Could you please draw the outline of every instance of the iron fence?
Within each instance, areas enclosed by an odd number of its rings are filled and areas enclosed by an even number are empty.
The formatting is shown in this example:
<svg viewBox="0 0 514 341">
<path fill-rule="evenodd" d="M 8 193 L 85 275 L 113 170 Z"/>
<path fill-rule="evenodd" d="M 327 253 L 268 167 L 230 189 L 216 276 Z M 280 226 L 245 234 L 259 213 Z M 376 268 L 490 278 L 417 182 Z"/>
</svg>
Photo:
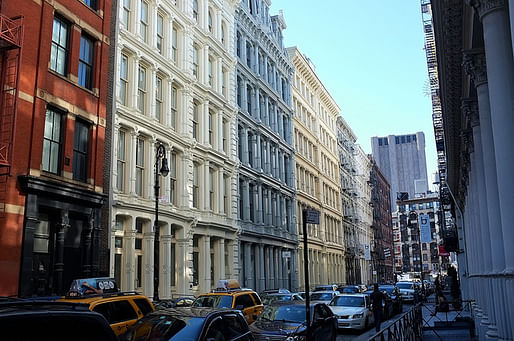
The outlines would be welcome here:
<svg viewBox="0 0 514 341">
<path fill-rule="evenodd" d="M 422 340 L 422 334 L 423 320 L 421 304 L 417 304 L 410 310 L 399 317 L 390 325 L 372 336 L 367 340 L 371 341 L 413 341 Z"/>
</svg>

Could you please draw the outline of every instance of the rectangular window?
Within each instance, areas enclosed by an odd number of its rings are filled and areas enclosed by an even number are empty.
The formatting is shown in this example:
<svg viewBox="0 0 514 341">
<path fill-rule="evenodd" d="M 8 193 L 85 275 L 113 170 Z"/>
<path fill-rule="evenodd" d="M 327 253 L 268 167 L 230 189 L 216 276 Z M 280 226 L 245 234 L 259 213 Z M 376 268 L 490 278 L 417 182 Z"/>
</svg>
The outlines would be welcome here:
<svg viewBox="0 0 514 341">
<path fill-rule="evenodd" d="M 120 90 L 120 95 L 119 93 L 120 100 L 123 105 L 127 105 L 127 99 L 128 77 L 128 58 L 125 54 L 121 56 L 120 71 L 120 84 L 119 82 Z"/>
<path fill-rule="evenodd" d="M 224 195 L 223 208 L 223 212 L 228 215 L 229 213 L 229 202 L 230 184 L 230 178 L 226 176 L 224 176 Z"/>
<path fill-rule="evenodd" d="M 126 138 L 125 131 L 120 130 L 118 135 L 117 152 L 117 176 L 116 187 L 120 192 L 124 191 L 125 170 L 126 164 Z"/>
<path fill-rule="evenodd" d="M 227 97 L 227 90 L 226 85 L 227 79 L 226 81 L 227 73 L 227 72 L 224 68 L 222 71 L 222 80 L 221 78 L 222 86 L 222 95 L 226 97 Z"/>
<path fill-rule="evenodd" d="M 224 119 L 223 120 L 222 137 L 222 141 L 223 145 L 222 147 L 224 152 L 227 153 L 228 153 L 228 145 L 227 136 L 229 135 L 228 126 L 228 121 Z"/>
<path fill-rule="evenodd" d="M 53 25 L 52 38 L 51 52 L 50 61 L 50 69 L 60 74 L 65 76 L 67 71 L 67 66 L 68 52 L 69 46 L 68 37 L 69 25 L 62 19 L 58 17 L 54 17 Z"/>
<path fill-rule="evenodd" d="M 130 1 L 132 0 L 123 0 L 123 9 L 122 13 L 121 18 L 120 20 L 123 28 L 128 30 L 129 29 L 130 11 Z"/>
<path fill-rule="evenodd" d="M 170 182 L 170 202 L 173 206 L 177 204 L 177 187 L 176 189 L 177 181 L 177 154 L 175 153 L 171 153 L 170 158 L 169 170 Z"/>
<path fill-rule="evenodd" d="M 193 0 L 193 19 L 198 22 L 198 14 L 199 9 L 198 0 Z"/>
<path fill-rule="evenodd" d="M 198 141 L 198 128 L 199 110 L 199 105 L 198 103 L 194 103 L 193 108 L 193 118 L 192 122 L 193 128 L 193 138 Z"/>
<path fill-rule="evenodd" d="M 162 88 L 162 80 L 160 77 L 156 77 L 155 82 L 155 118 L 160 122 L 162 122 L 162 110 L 163 98 L 162 93 L 163 95 Z"/>
<path fill-rule="evenodd" d="M 145 160 L 144 161 L 145 154 L 145 141 L 141 138 L 137 138 L 136 155 L 136 194 L 143 197 L 144 191 L 143 192 L 144 182 Z"/>
<path fill-rule="evenodd" d="M 75 124 L 74 140 L 73 157 L 73 179 L 79 181 L 86 182 L 88 174 L 88 157 L 89 149 L 90 129 L 90 125 L 87 123 L 76 119 Z"/>
<path fill-rule="evenodd" d="M 194 164 L 193 173 L 193 207 L 195 208 L 199 208 L 199 166 L 198 164 Z"/>
<path fill-rule="evenodd" d="M 212 147 L 214 141 L 213 136 L 213 127 L 214 123 L 213 120 L 214 120 L 212 112 L 209 112 L 208 121 L 208 137 L 209 143 Z"/>
<path fill-rule="evenodd" d="M 198 80 L 199 74 L 199 51 L 197 46 L 194 46 L 193 51 L 193 76 L 197 78 Z"/>
<path fill-rule="evenodd" d="M 63 115 L 47 107 L 46 113 L 42 160 L 43 170 L 49 172 L 56 174 L 60 174 L 61 159 L 62 129 L 62 119 Z"/>
<path fill-rule="evenodd" d="M 170 275 L 171 273 L 170 284 L 171 286 L 175 286 L 176 284 L 176 275 L 175 258 L 176 260 L 175 254 L 176 246 L 175 248 L 175 243 L 172 242 L 170 246 Z"/>
<path fill-rule="evenodd" d="M 95 10 L 97 9 L 97 4 L 96 0 L 84 0 L 84 3 L 88 6 Z"/>
<path fill-rule="evenodd" d="M 214 75 L 213 66 L 213 61 L 210 57 L 208 60 L 208 84 L 211 88 L 212 87 L 214 83 L 213 80 Z"/>
<path fill-rule="evenodd" d="M 93 40 L 83 34 L 81 37 L 80 46 L 79 66 L 78 75 L 78 80 L 80 85 L 88 89 L 92 89 L 93 73 L 94 46 Z"/>
<path fill-rule="evenodd" d="M 140 23 L 140 35 L 144 42 L 147 42 L 148 22 L 148 5 L 145 1 L 141 1 Z"/>
<path fill-rule="evenodd" d="M 156 36 L 157 34 L 156 41 L 156 45 L 159 52 L 162 56 L 164 49 L 164 18 L 159 14 L 157 15 L 157 19 Z"/>
<path fill-rule="evenodd" d="M 138 108 L 143 115 L 145 112 L 146 86 L 146 70 L 143 66 L 139 65 L 138 78 Z"/>
<path fill-rule="evenodd" d="M 176 126 L 177 103 L 177 89 L 175 85 L 172 85 L 171 90 L 170 100 L 171 104 L 170 121 L 170 126 L 173 128 L 177 127 Z"/>
<path fill-rule="evenodd" d="M 210 168 L 209 171 L 209 209 L 212 211 L 214 211 L 215 195 L 215 190 L 214 192 L 215 184 L 215 173 L 214 169 Z"/>
<path fill-rule="evenodd" d="M 171 45 L 172 43 L 172 49 L 171 58 L 172 62 L 176 63 L 177 59 L 178 43 L 178 32 L 176 27 L 173 27 L 172 30 L 172 40 Z"/>
</svg>

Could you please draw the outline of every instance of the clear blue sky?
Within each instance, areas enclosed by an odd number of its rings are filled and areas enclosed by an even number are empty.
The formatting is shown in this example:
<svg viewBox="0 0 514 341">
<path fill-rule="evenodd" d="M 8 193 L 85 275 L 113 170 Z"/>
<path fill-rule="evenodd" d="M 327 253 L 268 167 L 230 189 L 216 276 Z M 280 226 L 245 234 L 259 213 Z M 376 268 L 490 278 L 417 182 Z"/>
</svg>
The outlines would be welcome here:
<svg viewBox="0 0 514 341">
<path fill-rule="evenodd" d="M 430 183 L 437 166 L 434 137 L 431 116 L 432 111 L 430 97 L 426 95 L 428 75 L 425 53 L 423 49 L 424 40 L 420 4 L 419 0 L 394 1 L 310 0 L 272 0 L 270 15 L 276 15 L 281 8 L 287 27 L 284 33 L 285 47 L 294 46 L 313 61 L 318 76 L 340 107 L 343 116 L 358 137 L 358 142 L 366 153 L 371 153 L 370 137 L 412 133 L 422 130 L 425 134 L 428 177 Z"/>
</svg>

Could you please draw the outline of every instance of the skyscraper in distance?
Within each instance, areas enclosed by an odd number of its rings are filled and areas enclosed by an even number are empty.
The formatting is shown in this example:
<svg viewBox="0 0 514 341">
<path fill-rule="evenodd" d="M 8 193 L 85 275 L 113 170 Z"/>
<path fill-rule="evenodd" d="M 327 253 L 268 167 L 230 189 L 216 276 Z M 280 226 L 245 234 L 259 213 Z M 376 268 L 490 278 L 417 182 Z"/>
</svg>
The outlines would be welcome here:
<svg viewBox="0 0 514 341">
<path fill-rule="evenodd" d="M 371 137 L 372 153 L 377 164 L 391 184 L 391 207 L 392 211 L 396 211 L 396 198 L 398 192 L 406 192 L 412 198 L 422 196 L 428 191 L 428 182 L 425 149 L 425 137 L 423 132 L 418 132 L 414 134 L 398 135 L 389 135 L 385 137 Z"/>
</svg>

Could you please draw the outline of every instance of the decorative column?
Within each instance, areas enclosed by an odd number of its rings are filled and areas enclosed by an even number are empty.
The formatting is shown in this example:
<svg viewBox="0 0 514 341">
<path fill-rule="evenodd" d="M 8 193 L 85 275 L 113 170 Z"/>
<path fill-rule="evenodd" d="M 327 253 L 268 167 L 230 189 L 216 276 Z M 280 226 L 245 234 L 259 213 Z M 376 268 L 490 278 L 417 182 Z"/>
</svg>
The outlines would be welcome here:
<svg viewBox="0 0 514 341">
<path fill-rule="evenodd" d="M 215 240 L 214 249 L 214 281 L 215 285 L 220 279 L 225 279 L 225 240 L 222 238 Z"/>
<path fill-rule="evenodd" d="M 267 199 L 267 218 L 266 225 L 268 226 L 272 226 L 273 224 L 273 204 L 272 197 L 273 193 L 271 188 L 269 187 L 268 187 L 266 193 L 267 191 L 266 201 Z"/>
<path fill-rule="evenodd" d="M 258 182 L 257 185 L 257 198 L 258 198 L 256 202 L 257 213 L 256 218 L 256 223 L 261 224 L 263 223 L 263 197 L 262 182 Z"/>
<path fill-rule="evenodd" d="M 274 249 L 276 249 L 272 246 L 271 246 L 267 249 L 269 249 L 269 260 L 270 272 L 269 270 L 270 278 L 270 288 L 275 288 L 276 286 L 276 284 L 275 279 L 276 281 L 275 272 L 275 254 Z"/>
<path fill-rule="evenodd" d="M 265 263 L 264 246 L 261 242 L 258 247 L 259 247 L 259 268 L 258 287 L 259 287 L 261 291 L 266 289 L 266 285 L 265 278 L 266 280 L 265 269 L 266 271 Z"/>
<path fill-rule="evenodd" d="M 159 285 L 160 297 L 162 299 L 171 299 L 171 276 L 176 274 L 171 274 L 171 243 L 172 237 L 170 234 L 170 226 L 168 225 L 166 229 L 161 229 L 161 231 L 166 231 L 165 235 L 160 234 L 160 243 L 161 247 L 160 258 L 161 273 L 159 277 Z"/>
<path fill-rule="evenodd" d="M 136 260 L 135 251 L 135 243 L 136 235 L 135 220 L 136 219 L 132 218 L 132 225 L 130 230 L 124 232 L 123 248 L 123 252 L 124 260 L 122 265 L 124 265 L 124 280 L 122 283 L 121 291 L 133 291 L 135 288 L 135 258 Z"/>
<path fill-rule="evenodd" d="M 201 293 L 209 292 L 211 288 L 211 267 L 210 244 L 210 236 L 206 235 L 201 235 L 198 242 L 199 246 L 199 289 Z"/>
<path fill-rule="evenodd" d="M 243 150 L 242 155 L 243 160 L 241 160 L 244 165 L 248 165 L 249 163 L 249 155 L 248 136 L 248 127 L 243 126 L 245 127 L 243 127 L 242 146 Z"/>
<path fill-rule="evenodd" d="M 251 259 L 251 251 L 252 243 L 246 242 L 248 243 L 244 243 L 244 268 L 245 272 L 244 285 L 247 287 L 252 287 L 253 277 L 253 270 L 251 264 L 252 264 Z"/>
<path fill-rule="evenodd" d="M 142 256 L 143 268 L 144 275 L 143 276 L 143 294 L 149 297 L 153 297 L 153 293 L 154 289 L 153 285 L 154 283 L 154 237 L 155 235 L 152 230 L 148 230 L 146 225 L 145 227 L 143 237 L 143 252 Z M 159 252 L 160 256 L 162 254 Z M 159 264 L 163 265 L 161 262 Z M 161 278 L 161 276 L 158 277 Z"/>
</svg>

